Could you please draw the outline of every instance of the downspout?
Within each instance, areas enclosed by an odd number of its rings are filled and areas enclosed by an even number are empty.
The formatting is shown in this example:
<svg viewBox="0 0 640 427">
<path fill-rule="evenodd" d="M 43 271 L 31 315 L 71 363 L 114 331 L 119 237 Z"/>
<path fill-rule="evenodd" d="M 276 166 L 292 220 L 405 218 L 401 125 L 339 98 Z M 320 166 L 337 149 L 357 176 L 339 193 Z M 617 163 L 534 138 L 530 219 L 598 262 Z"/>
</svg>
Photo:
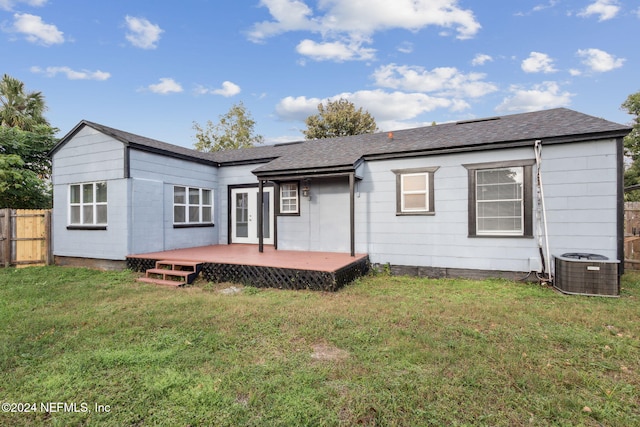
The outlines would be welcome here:
<svg viewBox="0 0 640 427">
<path fill-rule="evenodd" d="M 542 276 L 538 275 L 538 278 L 542 281 L 551 282 L 552 278 L 550 262 L 550 255 L 546 211 L 543 185 L 542 180 L 541 166 L 542 158 L 541 152 L 542 148 L 542 140 L 536 140 L 534 144 L 534 150 L 536 161 L 537 189 L 538 199 L 538 218 L 537 225 L 538 243 L 542 266 Z M 543 253 L 543 241 L 544 239 L 545 253 Z"/>
</svg>

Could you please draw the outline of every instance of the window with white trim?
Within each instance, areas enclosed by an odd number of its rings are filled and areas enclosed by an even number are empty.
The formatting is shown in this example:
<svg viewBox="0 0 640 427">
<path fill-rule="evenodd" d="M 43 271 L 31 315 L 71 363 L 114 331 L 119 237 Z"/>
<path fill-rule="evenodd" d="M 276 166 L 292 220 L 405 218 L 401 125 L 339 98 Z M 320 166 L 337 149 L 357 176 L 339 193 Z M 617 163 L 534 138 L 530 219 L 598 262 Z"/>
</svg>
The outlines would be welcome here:
<svg viewBox="0 0 640 427">
<path fill-rule="evenodd" d="M 213 224 L 213 191 L 210 189 L 206 189 L 194 187 L 180 186 L 174 186 L 174 224 L 179 225 L 188 225 Z"/>
<path fill-rule="evenodd" d="M 299 196 L 298 183 L 284 183 L 280 185 L 280 214 L 299 214 Z"/>
<path fill-rule="evenodd" d="M 434 202 L 434 174 L 438 167 L 428 167 L 426 168 L 420 168 L 397 170 L 392 170 L 396 175 L 396 215 L 432 215 L 435 213 Z"/>
<path fill-rule="evenodd" d="M 72 184 L 69 187 L 69 225 L 74 226 L 107 226 L 107 182 L 92 182 L 94 183 Z"/>
</svg>

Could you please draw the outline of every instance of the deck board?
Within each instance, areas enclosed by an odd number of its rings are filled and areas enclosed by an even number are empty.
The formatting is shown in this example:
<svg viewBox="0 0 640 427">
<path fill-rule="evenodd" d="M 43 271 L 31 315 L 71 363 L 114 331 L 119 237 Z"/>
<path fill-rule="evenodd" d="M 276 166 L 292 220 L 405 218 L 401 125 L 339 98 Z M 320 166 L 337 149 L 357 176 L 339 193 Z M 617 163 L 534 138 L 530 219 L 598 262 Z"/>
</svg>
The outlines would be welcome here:
<svg viewBox="0 0 640 427">
<path fill-rule="evenodd" d="M 158 260 L 201 263 L 204 279 L 213 282 L 230 282 L 247 284 L 258 287 L 272 287 L 284 289 L 306 289 L 326 291 L 335 291 L 369 271 L 369 261 L 367 253 L 354 256 L 344 253 L 275 250 L 272 246 L 264 246 L 264 252 L 259 252 L 257 246 L 234 244 L 197 247 L 131 255 L 127 257 L 127 265 L 134 271 L 152 270 Z"/>
<path fill-rule="evenodd" d="M 217 245 L 188 248 L 149 253 L 129 255 L 128 258 L 135 258 L 182 261 L 195 261 L 205 263 L 233 264 L 306 270 L 333 272 L 367 256 L 366 254 L 356 254 L 355 258 L 346 253 L 276 250 L 271 246 L 264 246 L 264 252 L 260 253 L 256 245 L 232 244 L 228 245 Z"/>
</svg>

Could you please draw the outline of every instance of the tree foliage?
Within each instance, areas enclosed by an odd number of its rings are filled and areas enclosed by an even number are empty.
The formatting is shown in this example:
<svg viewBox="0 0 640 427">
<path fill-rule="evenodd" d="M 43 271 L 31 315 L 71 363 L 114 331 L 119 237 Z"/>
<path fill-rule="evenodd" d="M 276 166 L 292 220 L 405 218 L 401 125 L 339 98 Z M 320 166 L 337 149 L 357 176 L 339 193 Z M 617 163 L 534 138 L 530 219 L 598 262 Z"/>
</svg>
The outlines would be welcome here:
<svg viewBox="0 0 640 427">
<path fill-rule="evenodd" d="M 640 184 L 640 91 L 633 94 L 629 95 L 622 105 L 622 108 L 626 110 L 629 114 L 635 116 L 632 122 L 633 130 L 624 138 L 625 155 L 632 159 L 632 164 L 625 170 L 624 177 L 624 187 Z M 634 191 L 625 193 L 625 199 L 629 201 L 640 201 L 640 189 Z"/>
<path fill-rule="evenodd" d="M 326 106 L 322 103 L 318 105 L 318 114 L 307 117 L 305 121 L 307 128 L 303 133 L 306 139 L 318 139 L 362 134 L 373 133 L 378 129 L 374 118 L 366 111 L 361 108 L 356 109 L 355 105 L 346 99 L 340 99 L 336 101 L 328 101 Z"/>
<path fill-rule="evenodd" d="M 44 97 L 41 92 L 26 92 L 23 82 L 8 75 L 5 73 L 0 81 L 0 125 L 6 127 L 15 127 L 24 130 L 31 131 L 41 125 L 50 126 L 43 114 L 46 109 Z"/>
<path fill-rule="evenodd" d="M 33 209 L 50 208 L 52 199 L 49 181 L 51 173 L 51 163 L 48 153 L 54 146 L 56 142 L 54 135 L 56 130 L 44 125 L 38 125 L 31 131 L 27 131 L 14 127 L 0 126 L 0 208 Z"/>
<path fill-rule="evenodd" d="M 264 138 L 260 135 L 254 134 L 255 121 L 242 102 L 238 104 L 234 104 L 227 113 L 219 117 L 219 122 L 215 125 L 211 120 L 207 121 L 205 129 L 196 122 L 193 123 L 193 128 L 196 132 L 195 137 L 197 141 L 194 148 L 199 151 L 210 152 L 225 150 L 251 147 L 264 142 Z"/>
</svg>

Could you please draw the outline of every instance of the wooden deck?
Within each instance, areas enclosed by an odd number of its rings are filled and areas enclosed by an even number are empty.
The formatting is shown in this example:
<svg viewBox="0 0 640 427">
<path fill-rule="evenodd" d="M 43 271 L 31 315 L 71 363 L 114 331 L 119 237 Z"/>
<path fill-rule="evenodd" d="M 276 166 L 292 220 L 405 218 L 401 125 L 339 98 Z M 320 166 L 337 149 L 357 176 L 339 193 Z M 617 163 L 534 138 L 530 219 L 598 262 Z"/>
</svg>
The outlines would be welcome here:
<svg viewBox="0 0 640 427">
<path fill-rule="evenodd" d="M 134 271 L 143 271 L 153 268 L 157 260 L 169 260 L 198 262 L 203 264 L 202 273 L 205 279 L 212 282 L 235 282 L 260 287 L 273 287 L 287 289 L 308 289 L 334 291 L 368 272 L 369 266 L 368 254 L 356 254 L 355 258 L 346 253 L 294 251 L 276 250 L 271 246 L 264 246 L 264 252 L 260 253 L 255 245 L 232 244 L 207 246 L 131 255 L 127 256 L 127 266 Z"/>
</svg>

